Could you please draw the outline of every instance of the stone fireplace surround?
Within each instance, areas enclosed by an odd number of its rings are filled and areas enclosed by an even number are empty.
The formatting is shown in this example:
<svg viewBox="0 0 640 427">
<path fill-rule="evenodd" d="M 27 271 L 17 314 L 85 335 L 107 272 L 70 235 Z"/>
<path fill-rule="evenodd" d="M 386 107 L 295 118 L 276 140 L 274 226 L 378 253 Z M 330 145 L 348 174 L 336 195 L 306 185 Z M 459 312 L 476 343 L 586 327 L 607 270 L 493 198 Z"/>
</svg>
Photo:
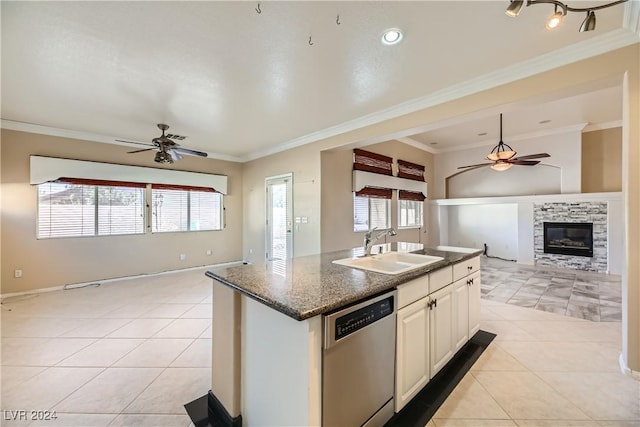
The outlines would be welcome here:
<svg viewBox="0 0 640 427">
<path fill-rule="evenodd" d="M 570 202 L 534 203 L 533 209 L 534 221 L 534 257 L 535 265 L 561 268 L 565 268 L 604 273 L 608 272 L 607 211 L 607 202 L 577 202 Z M 593 257 L 558 254 L 544 253 L 543 226 L 544 222 L 570 222 L 581 223 L 588 222 L 593 223 Z"/>
<path fill-rule="evenodd" d="M 623 212 L 623 198 L 620 192 L 608 193 L 584 193 L 447 199 L 438 199 L 429 201 L 428 244 L 433 245 L 445 245 L 475 247 L 482 249 L 482 243 L 487 241 L 491 253 L 505 259 L 511 259 L 522 265 L 536 265 L 583 270 L 618 275 L 622 274 L 622 268 L 624 261 L 624 238 L 625 220 Z M 534 208 L 549 204 L 558 209 L 567 208 L 566 215 L 576 215 L 565 219 L 561 217 L 552 219 L 551 222 L 595 222 L 604 223 L 604 227 L 598 237 L 594 226 L 594 239 L 598 238 L 604 246 L 599 247 L 600 255 L 597 259 L 588 258 L 592 263 L 576 262 L 555 254 L 543 254 L 543 218 L 539 219 L 539 230 L 535 227 Z M 598 221 L 586 221 L 587 212 L 580 213 L 574 210 L 584 206 L 596 206 L 606 211 L 598 215 Z M 473 221 L 465 226 L 456 220 L 462 211 L 468 211 Z M 501 227 L 500 233 L 481 234 L 482 229 L 494 230 L 497 220 Z M 537 245 L 541 254 L 549 256 L 541 264 L 536 261 Z M 497 253 L 500 248 L 504 248 L 506 244 L 510 245 L 507 252 Z M 536 242 L 535 232 L 540 240 Z M 575 205 L 572 209 L 568 205 Z"/>
</svg>

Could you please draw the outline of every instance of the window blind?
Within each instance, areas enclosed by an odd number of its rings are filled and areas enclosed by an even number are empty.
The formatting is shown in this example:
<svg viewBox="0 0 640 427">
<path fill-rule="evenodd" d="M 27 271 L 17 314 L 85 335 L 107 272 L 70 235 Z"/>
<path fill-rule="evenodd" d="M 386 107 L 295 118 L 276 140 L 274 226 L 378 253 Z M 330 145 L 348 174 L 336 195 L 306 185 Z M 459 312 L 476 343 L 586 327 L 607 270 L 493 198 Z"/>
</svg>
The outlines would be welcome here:
<svg viewBox="0 0 640 427">
<path fill-rule="evenodd" d="M 392 175 L 392 164 L 393 158 L 375 153 L 374 153 L 359 149 L 354 149 L 354 169 L 377 173 L 387 175 Z"/>
<path fill-rule="evenodd" d="M 223 211 L 222 195 L 211 188 L 158 184 L 152 184 L 152 232 L 202 231 L 207 230 L 222 230 Z"/>
<path fill-rule="evenodd" d="M 421 192 L 416 192 L 404 190 L 399 190 L 398 193 L 398 199 L 401 200 L 411 200 L 423 202 L 426 198 Z"/>
<path fill-rule="evenodd" d="M 398 159 L 398 177 L 416 180 L 419 181 L 424 181 L 424 176 L 425 166 Z"/>
<path fill-rule="evenodd" d="M 64 182 L 49 182 L 38 185 L 38 207 L 37 234 L 39 239 L 48 238 L 77 237 L 84 236 L 134 234 L 144 233 L 144 189 L 137 186 L 124 186 L 129 183 L 117 182 L 118 186 L 111 182 L 100 183 L 105 185 L 95 185 L 97 182 L 77 181 L 66 181 Z"/>
<path fill-rule="evenodd" d="M 423 223 L 423 203 L 415 200 L 398 200 L 398 226 L 402 228 L 417 227 L 422 227 Z"/>
</svg>

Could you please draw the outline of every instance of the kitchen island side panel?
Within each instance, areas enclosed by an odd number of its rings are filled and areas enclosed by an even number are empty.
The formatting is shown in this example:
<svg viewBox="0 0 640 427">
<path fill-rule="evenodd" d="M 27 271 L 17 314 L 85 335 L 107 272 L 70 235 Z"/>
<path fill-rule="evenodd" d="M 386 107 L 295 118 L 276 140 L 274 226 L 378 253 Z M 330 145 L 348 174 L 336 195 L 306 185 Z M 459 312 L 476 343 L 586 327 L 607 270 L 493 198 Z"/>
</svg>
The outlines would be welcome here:
<svg viewBox="0 0 640 427">
<path fill-rule="evenodd" d="M 249 297 L 242 295 L 242 411 L 243 423 L 248 426 L 270 425 L 275 426 L 321 426 L 321 380 L 322 334 L 321 316 L 317 316 L 301 321 L 297 321 Z"/>
</svg>

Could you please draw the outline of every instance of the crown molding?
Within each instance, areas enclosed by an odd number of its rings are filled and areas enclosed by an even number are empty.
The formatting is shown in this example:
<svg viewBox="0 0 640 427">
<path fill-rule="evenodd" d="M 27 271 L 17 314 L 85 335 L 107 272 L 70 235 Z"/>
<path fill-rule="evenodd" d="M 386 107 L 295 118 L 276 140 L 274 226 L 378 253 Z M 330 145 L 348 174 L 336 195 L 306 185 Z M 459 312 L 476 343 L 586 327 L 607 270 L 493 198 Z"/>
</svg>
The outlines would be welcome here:
<svg viewBox="0 0 640 427">
<path fill-rule="evenodd" d="M 4 119 L 0 119 L 0 128 L 5 129 L 25 132 L 52 136 L 82 140 L 126 146 L 131 146 L 128 144 L 116 141 L 120 137 L 109 136 L 73 130 L 58 128 L 31 123 Z M 216 153 L 207 152 L 207 158 L 236 162 L 242 162 L 242 158 Z M 145 142 L 130 140 L 134 142 L 149 143 Z"/>
<path fill-rule="evenodd" d="M 625 10 L 623 18 L 623 28 L 624 28 L 634 33 L 640 38 L 640 1 L 636 0 L 626 1 Z"/>
<path fill-rule="evenodd" d="M 551 129 L 532 132 L 524 134 L 515 135 L 509 137 L 509 145 L 514 142 L 523 141 L 535 138 L 539 138 L 554 135 L 570 133 L 578 133 L 583 132 L 587 127 L 587 123 L 581 123 L 579 124 Z M 494 146 L 498 143 L 497 139 L 491 139 L 470 144 L 460 145 L 445 149 L 438 150 L 436 154 L 460 151 L 469 149 Z"/>
<path fill-rule="evenodd" d="M 581 131 L 584 132 L 582 133 L 587 132 L 610 129 L 615 128 L 622 127 L 622 120 L 614 120 L 616 121 L 612 121 L 604 123 L 599 123 L 589 124 Z"/>
<path fill-rule="evenodd" d="M 374 113 L 369 114 L 353 120 L 296 138 L 282 144 L 244 156 L 242 161 L 250 161 L 332 137 L 405 115 L 519 80 L 544 72 L 640 42 L 639 35 L 627 29 L 620 28 L 598 36 L 556 50 L 548 53 L 440 90 L 424 97 L 420 97 Z M 635 22 L 637 27 L 638 6 L 634 5 L 629 12 L 625 12 L 625 22 Z M 628 3 L 640 3 L 635 0 Z"/>
</svg>

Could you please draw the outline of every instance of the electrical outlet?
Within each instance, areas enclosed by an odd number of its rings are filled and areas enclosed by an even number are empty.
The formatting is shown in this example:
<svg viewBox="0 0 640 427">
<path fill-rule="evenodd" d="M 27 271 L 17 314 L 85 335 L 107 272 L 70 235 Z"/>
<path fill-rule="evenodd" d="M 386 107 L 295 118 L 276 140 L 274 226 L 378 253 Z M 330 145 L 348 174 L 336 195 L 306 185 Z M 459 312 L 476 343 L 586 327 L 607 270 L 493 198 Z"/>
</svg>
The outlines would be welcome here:
<svg viewBox="0 0 640 427">
<path fill-rule="evenodd" d="M 20 269 L 16 269 L 14 273 L 14 277 L 17 278 L 22 278 L 23 274 L 23 271 Z"/>
<path fill-rule="evenodd" d="M 206 255 L 209 256 L 213 255 L 212 254 L 212 250 L 211 249 L 207 249 L 206 251 Z"/>
<path fill-rule="evenodd" d="M 186 260 L 186 254 L 180 254 L 179 259 L 182 261 Z"/>
</svg>

